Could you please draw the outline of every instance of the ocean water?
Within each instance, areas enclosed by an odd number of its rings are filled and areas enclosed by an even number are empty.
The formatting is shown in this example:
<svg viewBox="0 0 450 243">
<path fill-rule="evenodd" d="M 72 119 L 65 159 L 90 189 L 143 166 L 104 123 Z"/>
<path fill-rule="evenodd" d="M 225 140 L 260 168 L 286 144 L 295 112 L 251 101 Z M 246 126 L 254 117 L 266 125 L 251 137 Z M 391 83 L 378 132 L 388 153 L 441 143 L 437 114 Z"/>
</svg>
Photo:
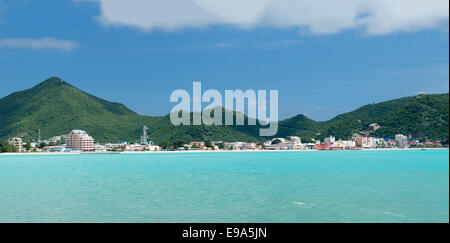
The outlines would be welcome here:
<svg viewBox="0 0 450 243">
<path fill-rule="evenodd" d="M 28 155 L 0 156 L 0 222 L 449 222 L 449 150 L 403 151 L 259 152 L 202 153 L 86 155 Z"/>
</svg>

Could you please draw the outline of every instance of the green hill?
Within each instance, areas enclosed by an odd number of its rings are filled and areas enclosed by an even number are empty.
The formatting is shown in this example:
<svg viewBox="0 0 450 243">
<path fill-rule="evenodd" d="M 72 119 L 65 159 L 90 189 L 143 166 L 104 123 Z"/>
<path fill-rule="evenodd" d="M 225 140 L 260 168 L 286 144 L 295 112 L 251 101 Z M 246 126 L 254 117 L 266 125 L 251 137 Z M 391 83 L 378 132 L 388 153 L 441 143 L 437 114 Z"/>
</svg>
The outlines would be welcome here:
<svg viewBox="0 0 450 243">
<path fill-rule="evenodd" d="M 110 102 L 88 94 L 76 88 L 59 78 L 53 77 L 30 89 L 14 93 L 10 95 L 0 99 L 0 139 L 6 139 L 13 136 L 22 136 L 25 140 L 36 139 L 39 128 L 43 139 L 58 135 L 66 134 L 74 129 L 81 129 L 86 131 L 94 137 L 98 142 L 137 141 L 140 137 L 143 125 L 149 127 L 148 133 L 151 139 L 157 143 L 180 140 L 187 141 L 211 140 L 232 141 L 262 141 L 266 139 L 258 136 L 260 126 L 173 126 L 170 122 L 170 116 L 156 117 L 139 115 L 121 104 Z M 366 105 L 354 111 L 339 115 L 329 121 L 321 122 L 314 121 L 303 115 L 299 115 L 279 122 L 279 129 L 276 137 L 299 136 L 304 139 L 317 138 L 322 139 L 326 136 L 331 135 L 344 139 L 354 134 L 368 129 L 368 125 L 372 123 L 379 123 L 382 127 L 372 135 L 391 138 L 398 133 L 406 134 L 416 138 L 421 138 L 433 140 L 448 140 L 449 135 L 448 126 L 449 94 L 439 94 L 437 95 L 423 95 L 392 100 L 375 104 Z M 222 110 L 223 118 L 227 112 L 232 112 L 235 117 L 237 112 Z M 249 118 L 245 117 L 246 125 Z"/>
<path fill-rule="evenodd" d="M 41 129 L 41 138 L 47 138 L 68 133 L 74 129 L 81 129 L 86 131 L 99 142 L 136 141 L 140 138 L 143 124 L 149 127 L 148 132 L 152 140 L 158 143 L 166 141 L 182 140 L 187 141 L 206 139 L 231 141 L 235 140 L 252 141 L 256 138 L 244 130 L 233 129 L 225 126 L 180 126 L 176 127 L 171 124 L 169 116 L 159 117 L 142 116 L 132 111 L 122 104 L 113 103 L 88 94 L 72 86 L 59 78 L 53 77 L 30 89 L 14 93 L 0 100 L 0 138 L 5 139 L 12 136 L 22 136 L 26 139 L 36 139 L 38 135 L 38 129 Z"/>
<path fill-rule="evenodd" d="M 356 110 L 339 115 L 330 120 L 323 122 L 317 122 L 310 119 L 303 115 L 299 115 L 279 122 L 279 132 L 277 136 L 282 137 L 292 135 L 296 135 L 305 139 L 314 138 L 322 139 L 326 137 L 332 135 L 338 138 L 346 139 L 354 134 L 369 130 L 369 125 L 373 123 L 379 124 L 381 128 L 375 132 L 370 134 L 371 136 L 386 137 L 392 138 L 397 134 L 404 134 L 409 135 L 414 138 L 432 140 L 448 141 L 449 135 L 449 115 L 448 111 L 449 107 L 449 94 L 443 94 L 421 95 L 411 97 L 407 97 L 364 106 Z"/>
<path fill-rule="evenodd" d="M 305 139 L 309 139 L 316 138 L 316 134 L 320 132 L 322 127 L 322 123 L 314 121 L 315 120 L 310 119 L 304 115 L 298 115 L 293 117 L 279 122 L 279 127 L 277 137 L 298 136 Z"/>
<path fill-rule="evenodd" d="M 369 124 L 374 123 L 381 125 L 381 128 L 370 135 L 382 137 L 393 137 L 397 134 L 403 134 L 410 135 L 414 138 L 436 140 L 448 140 L 449 134 L 448 125 L 449 127 L 449 94 L 421 95 L 392 100 L 374 104 L 366 105 L 354 111 L 340 115 L 323 124 L 323 134 L 326 135 L 332 134 L 338 137 L 347 137 L 355 132 L 368 129 Z"/>
</svg>

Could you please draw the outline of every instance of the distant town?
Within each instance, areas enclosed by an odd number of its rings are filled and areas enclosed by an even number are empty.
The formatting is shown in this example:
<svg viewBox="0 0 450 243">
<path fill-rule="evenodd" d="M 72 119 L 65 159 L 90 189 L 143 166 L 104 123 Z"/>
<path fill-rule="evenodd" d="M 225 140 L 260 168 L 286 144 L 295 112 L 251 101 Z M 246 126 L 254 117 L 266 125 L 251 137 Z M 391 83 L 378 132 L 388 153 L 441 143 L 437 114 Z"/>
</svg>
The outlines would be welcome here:
<svg viewBox="0 0 450 243">
<path fill-rule="evenodd" d="M 0 152 L 19 153 L 113 153 L 136 152 L 180 151 L 265 151 L 308 150 L 352 150 L 375 149 L 395 149 L 418 148 L 431 148 L 448 147 L 439 141 L 426 141 L 408 138 L 408 136 L 402 134 L 398 134 L 393 138 L 379 138 L 366 135 L 355 134 L 347 140 L 337 139 L 333 136 L 326 137 L 323 141 L 308 138 L 308 142 L 302 142 L 301 138 L 297 136 L 291 136 L 284 138 L 274 138 L 262 143 L 248 142 L 200 141 L 195 141 L 189 142 L 179 141 L 171 143 L 165 142 L 158 145 L 154 144 L 147 136 L 147 127 L 143 126 L 143 133 L 139 142 L 129 142 L 125 141 L 121 142 L 101 144 L 95 142 L 94 138 L 86 132 L 82 130 L 73 130 L 69 133 L 65 135 L 57 136 L 44 140 L 40 140 L 40 134 L 37 142 L 25 142 L 19 137 L 14 137 L 0 144 Z M 381 127 L 377 124 L 371 124 L 370 127 L 374 132 Z"/>
</svg>

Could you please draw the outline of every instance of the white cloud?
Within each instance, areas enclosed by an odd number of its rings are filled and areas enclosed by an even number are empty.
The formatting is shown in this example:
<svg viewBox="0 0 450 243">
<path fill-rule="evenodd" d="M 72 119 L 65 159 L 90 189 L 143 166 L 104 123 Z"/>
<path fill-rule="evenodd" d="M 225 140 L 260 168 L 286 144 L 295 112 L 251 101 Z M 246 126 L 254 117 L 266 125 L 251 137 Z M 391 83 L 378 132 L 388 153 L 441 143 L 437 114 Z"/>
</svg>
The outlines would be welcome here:
<svg viewBox="0 0 450 243">
<path fill-rule="evenodd" d="M 32 49 L 36 50 L 45 49 L 56 49 L 64 51 L 70 51 L 78 47 L 79 45 L 78 43 L 73 41 L 67 40 L 61 40 L 49 37 L 47 38 L 39 38 L 35 39 L 27 38 L 12 38 L 0 39 L 0 48 L 15 48 Z"/>
<path fill-rule="evenodd" d="M 97 17 L 105 25 L 119 25 L 136 27 L 146 31 L 150 31 L 155 29 L 170 30 L 185 28 L 205 27 L 213 25 L 231 25 L 242 28 L 250 28 L 258 26 L 267 26 L 280 28 L 293 27 L 308 31 L 313 34 L 332 34 L 348 29 L 357 29 L 369 34 L 385 34 L 394 32 L 413 31 L 444 26 L 448 26 L 449 12 L 449 0 L 443 0 L 163 0 L 94 0 L 100 3 L 101 15 Z"/>
</svg>

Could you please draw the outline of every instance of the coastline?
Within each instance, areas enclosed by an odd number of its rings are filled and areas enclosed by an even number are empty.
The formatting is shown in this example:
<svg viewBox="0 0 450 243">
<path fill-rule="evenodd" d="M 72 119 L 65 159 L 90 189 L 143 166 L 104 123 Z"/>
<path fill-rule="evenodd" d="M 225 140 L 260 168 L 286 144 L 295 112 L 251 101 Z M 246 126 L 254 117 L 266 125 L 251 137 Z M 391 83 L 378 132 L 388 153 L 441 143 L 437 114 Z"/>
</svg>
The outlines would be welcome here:
<svg viewBox="0 0 450 243">
<path fill-rule="evenodd" d="M 321 152 L 340 151 L 338 152 L 347 151 L 404 151 L 427 150 L 449 150 L 449 148 L 442 147 L 444 148 L 406 148 L 402 149 L 396 148 L 387 148 L 371 149 L 349 150 L 211 150 L 189 151 L 139 151 L 133 152 L 129 151 L 121 152 L 68 152 L 45 152 L 13 153 L 0 153 L 0 156 L 10 156 L 33 155 L 85 155 L 89 154 L 94 155 L 106 154 L 110 155 L 115 154 L 169 154 L 192 153 L 229 153 L 252 152 Z"/>
</svg>

